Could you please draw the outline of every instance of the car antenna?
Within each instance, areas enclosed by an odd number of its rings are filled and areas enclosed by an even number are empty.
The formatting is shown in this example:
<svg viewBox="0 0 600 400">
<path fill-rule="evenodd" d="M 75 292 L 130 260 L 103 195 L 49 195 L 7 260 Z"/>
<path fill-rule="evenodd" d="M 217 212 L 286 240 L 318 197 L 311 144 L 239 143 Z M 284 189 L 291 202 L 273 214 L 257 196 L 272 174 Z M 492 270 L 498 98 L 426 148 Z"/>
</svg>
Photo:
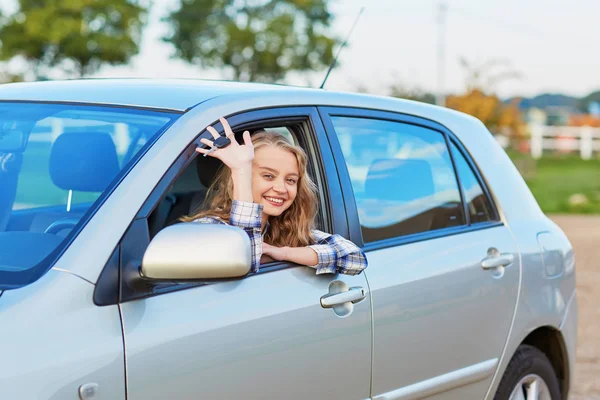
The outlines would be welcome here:
<svg viewBox="0 0 600 400">
<path fill-rule="evenodd" d="M 342 50 L 347 44 L 350 37 L 357 23 L 365 8 L 364 5 L 360 10 L 347 36 L 345 40 L 342 44 L 337 53 L 334 59 L 328 69 L 324 79 L 319 89 L 323 89 L 326 82 L 330 73 L 334 67 L 340 54 Z"/>
</svg>

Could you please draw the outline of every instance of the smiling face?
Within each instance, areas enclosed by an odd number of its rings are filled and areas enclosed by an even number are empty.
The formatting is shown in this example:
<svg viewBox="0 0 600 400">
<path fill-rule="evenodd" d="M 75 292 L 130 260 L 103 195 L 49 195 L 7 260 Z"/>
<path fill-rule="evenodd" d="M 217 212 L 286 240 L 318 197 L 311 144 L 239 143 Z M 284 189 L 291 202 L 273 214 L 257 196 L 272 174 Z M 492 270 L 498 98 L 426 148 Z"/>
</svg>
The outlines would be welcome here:
<svg viewBox="0 0 600 400">
<path fill-rule="evenodd" d="M 254 202 L 263 205 L 263 226 L 266 218 L 279 216 L 292 205 L 296 197 L 298 189 L 298 184 L 300 177 L 296 156 L 292 152 L 270 145 L 258 148 L 255 152 L 252 171 L 252 189 Z"/>
</svg>

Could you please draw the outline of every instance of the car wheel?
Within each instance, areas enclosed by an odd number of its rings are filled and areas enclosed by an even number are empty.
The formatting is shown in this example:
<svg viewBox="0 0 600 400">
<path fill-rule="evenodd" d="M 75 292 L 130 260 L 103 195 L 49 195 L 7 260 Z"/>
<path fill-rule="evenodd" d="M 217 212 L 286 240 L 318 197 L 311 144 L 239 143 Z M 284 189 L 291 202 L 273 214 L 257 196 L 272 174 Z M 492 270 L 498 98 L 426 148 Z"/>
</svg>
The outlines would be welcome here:
<svg viewBox="0 0 600 400">
<path fill-rule="evenodd" d="M 549 360 L 543 352 L 533 346 L 527 345 L 520 345 L 510 361 L 493 400 L 561 400 L 561 395 L 558 380 L 554 370 Z"/>
</svg>

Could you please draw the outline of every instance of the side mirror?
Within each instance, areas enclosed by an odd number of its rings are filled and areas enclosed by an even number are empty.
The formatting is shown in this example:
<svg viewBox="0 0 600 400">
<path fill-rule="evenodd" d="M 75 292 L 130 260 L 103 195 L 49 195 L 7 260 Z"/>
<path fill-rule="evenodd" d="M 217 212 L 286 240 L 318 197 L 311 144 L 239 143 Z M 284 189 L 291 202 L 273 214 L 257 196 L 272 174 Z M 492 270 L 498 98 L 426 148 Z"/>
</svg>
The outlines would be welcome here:
<svg viewBox="0 0 600 400">
<path fill-rule="evenodd" d="M 251 244 L 248 236 L 242 229 L 228 225 L 208 224 L 191 222 L 173 225 L 161 230 L 150 243 L 144 255 L 140 272 L 144 279 L 162 281 L 187 281 L 240 278 L 246 276 L 251 269 L 252 253 Z"/>
</svg>

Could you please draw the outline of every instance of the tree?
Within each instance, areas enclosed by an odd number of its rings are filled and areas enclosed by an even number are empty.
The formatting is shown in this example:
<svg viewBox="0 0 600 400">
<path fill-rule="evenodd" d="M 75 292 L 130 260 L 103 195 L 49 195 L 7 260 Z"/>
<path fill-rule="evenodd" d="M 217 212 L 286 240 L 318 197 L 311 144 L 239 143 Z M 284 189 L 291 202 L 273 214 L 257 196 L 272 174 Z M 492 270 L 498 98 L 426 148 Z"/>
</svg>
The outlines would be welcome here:
<svg viewBox="0 0 600 400">
<path fill-rule="evenodd" d="M 519 109 L 519 100 L 515 99 L 509 104 L 505 104 L 495 95 L 487 94 L 478 89 L 473 89 L 461 95 L 451 95 L 446 98 L 446 107 L 474 116 L 483 122 L 490 130 L 495 131 L 509 132 L 513 136 L 520 137 L 524 135 L 524 126 Z"/>
<path fill-rule="evenodd" d="M 5 83 L 23 82 L 23 76 L 21 75 L 2 70 L 0 70 L 0 84 Z"/>
<path fill-rule="evenodd" d="M 435 95 L 429 92 L 426 92 L 419 89 L 408 89 L 404 86 L 400 84 L 393 84 L 389 90 L 389 95 L 393 97 L 401 98 L 411 100 L 422 102 L 430 104 L 435 104 L 436 100 Z"/>
<path fill-rule="evenodd" d="M 466 80 L 467 92 L 477 90 L 489 92 L 494 90 L 497 84 L 508 79 L 518 79 L 522 77 L 521 73 L 511 68 L 510 64 L 508 61 L 500 59 L 493 59 L 478 65 L 471 62 L 462 56 L 459 60 L 461 66 L 465 69 L 466 75 Z M 493 71 L 499 67 L 503 67 L 503 70 L 499 71 Z"/>
<path fill-rule="evenodd" d="M 293 71 L 318 70 L 326 67 L 333 61 L 333 50 L 336 40 L 327 32 L 333 18 L 327 9 L 327 0 L 182 0 L 179 9 L 173 12 L 165 19 L 172 32 L 163 39 L 175 46 L 175 55 L 191 63 L 198 63 L 204 67 L 215 68 L 227 67 L 232 70 L 234 80 L 271 82 L 283 79 L 288 72 Z"/>
<path fill-rule="evenodd" d="M 501 60 L 492 60 L 476 66 L 462 57 L 459 62 L 466 71 L 466 92 L 460 95 L 451 95 L 446 98 L 446 106 L 473 116 L 479 119 L 492 131 L 508 132 L 514 137 L 523 137 L 525 129 L 519 109 L 519 99 L 515 99 L 508 104 L 503 103 L 493 92 L 495 87 L 498 83 L 507 79 L 518 78 L 522 75 L 510 68 L 508 62 Z M 504 67 L 504 70 L 498 71 L 494 70 L 498 66 Z"/>
<path fill-rule="evenodd" d="M 0 55 L 1 60 L 9 60 L 20 55 L 33 66 L 33 75 L 38 79 L 42 69 L 60 65 L 66 70 L 80 77 L 94 73 L 103 63 L 116 64 L 125 63 L 139 51 L 139 43 L 147 9 L 136 0 L 18 0 L 18 9 L 13 15 L 6 17 L 0 29 L 1 48 Z"/>
</svg>

